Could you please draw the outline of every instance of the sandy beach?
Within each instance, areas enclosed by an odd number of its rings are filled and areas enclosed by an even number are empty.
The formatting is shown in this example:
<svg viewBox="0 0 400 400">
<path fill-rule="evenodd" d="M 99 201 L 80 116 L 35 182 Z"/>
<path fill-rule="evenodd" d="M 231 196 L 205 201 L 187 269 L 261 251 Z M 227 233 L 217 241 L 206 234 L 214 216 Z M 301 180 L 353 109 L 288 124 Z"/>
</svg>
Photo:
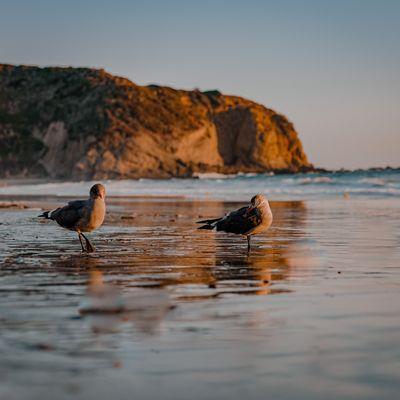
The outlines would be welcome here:
<svg viewBox="0 0 400 400">
<path fill-rule="evenodd" d="M 196 230 L 195 219 L 222 214 L 244 203 L 161 197 L 109 197 L 106 221 L 102 228 L 90 236 L 97 250 L 94 254 L 81 254 L 76 234 L 35 218 L 42 209 L 52 208 L 69 199 L 49 196 L 3 196 L 1 202 L 9 206 L 0 209 L 0 276 L 2 300 L 0 304 L 0 399 L 104 399 L 114 397 L 121 399 L 188 399 L 242 398 L 263 399 L 267 397 L 307 399 L 394 399 L 400 388 L 399 330 L 400 326 L 400 264 L 399 227 L 400 205 L 396 199 L 336 199 L 270 202 L 275 217 L 273 227 L 264 234 L 254 238 L 254 249 L 249 257 L 246 253 L 246 241 L 241 237 Z"/>
</svg>

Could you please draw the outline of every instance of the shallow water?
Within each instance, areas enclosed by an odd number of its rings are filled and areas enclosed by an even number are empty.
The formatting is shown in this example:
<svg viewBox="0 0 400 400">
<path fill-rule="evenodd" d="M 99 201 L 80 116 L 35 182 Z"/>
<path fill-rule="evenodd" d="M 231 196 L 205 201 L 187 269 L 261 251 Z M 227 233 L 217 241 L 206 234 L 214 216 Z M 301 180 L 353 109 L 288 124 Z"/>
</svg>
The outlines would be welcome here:
<svg viewBox="0 0 400 400">
<path fill-rule="evenodd" d="M 400 385 L 400 202 L 396 199 L 329 199 L 321 201 L 272 202 L 274 225 L 266 234 L 254 238 L 251 256 L 246 255 L 246 241 L 241 237 L 196 230 L 194 220 L 223 213 L 242 204 L 234 202 L 115 198 L 110 200 L 105 226 L 90 236 L 98 251 L 89 255 L 81 254 L 79 242 L 74 234 L 37 219 L 38 209 L 0 210 L 0 399 L 39 399 L 70 398 L 87 399 L 130 398 L 201 399 L 229 398 L 330 399 L 392 399 L 397 397 Z M 59 203 L 59 199 L 47 197 L 26 203 L 33 207 L 51 207 Z"/>
</svg>

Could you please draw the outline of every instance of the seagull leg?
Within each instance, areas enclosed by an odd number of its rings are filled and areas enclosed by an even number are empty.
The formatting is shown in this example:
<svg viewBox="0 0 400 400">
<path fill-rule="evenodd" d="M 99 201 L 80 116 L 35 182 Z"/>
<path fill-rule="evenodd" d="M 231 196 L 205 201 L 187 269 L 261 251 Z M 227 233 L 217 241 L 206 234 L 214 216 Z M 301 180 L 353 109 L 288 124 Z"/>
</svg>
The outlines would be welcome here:
<svg viewBox="0 0 400 400">
<path fill-rule="evenodd" d="M 90 253 L 95 251 L 95 249 L 93 245 L 91 243 L 82 232 L 81 234 L 85 240 L 86 242 L 86 248 L 87 252 L 89 252 Z"/>
<path fill-rule="evenodd" d="M 81 237 L 81 233 L 78 233 L 78 235 L 80 242 L 82 250 L 82 252 L 85 252 L 86 251 L 83 245 L 82 239 Z"/>
<path fill-rule="evenodd" d="M 247 237 L 246 235 L 248 245 L 247 249 L 247 253 L 250 254 L 251 247 L 250 244 L 250 240 L 251 236 L 249 234 Z"/>
</svg>

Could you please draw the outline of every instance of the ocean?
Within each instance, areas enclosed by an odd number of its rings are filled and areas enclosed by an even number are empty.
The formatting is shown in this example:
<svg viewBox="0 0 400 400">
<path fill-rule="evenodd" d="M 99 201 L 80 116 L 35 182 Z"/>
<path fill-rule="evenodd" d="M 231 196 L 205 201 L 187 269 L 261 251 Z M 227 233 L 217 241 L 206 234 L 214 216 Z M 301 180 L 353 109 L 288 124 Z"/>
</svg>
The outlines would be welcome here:
<svg viewBox="0 0 400 400">
<path fill-rule="evenodd" d="M 326 198 L 351 197 L 362 198 L 391 198 L 400 196 L 400 169 L 386 169 L 384 170 L 365 170 L 346 172 L 313 173 L 276 175 L 272 174 L 248 174 L 224 175 L 212 173 L 200 174 L 196 178 L 162 180 L 150 179 L 128 180 L 102 180 L 106 187 L 108 196 L 173 196 L 191 199 L 198 199 L 246 201 L 256 193 L 263 193 L 271 200 L 308 200 Z M 45 183 L 37 182 L 30 184 L 17 185 L 5 182 L 0 188 L 0 195 L 28 195 L 63 196 L 87 196 L 88 188 L 96 181 L 84 182 L 61 182 Z"/>
</svg>

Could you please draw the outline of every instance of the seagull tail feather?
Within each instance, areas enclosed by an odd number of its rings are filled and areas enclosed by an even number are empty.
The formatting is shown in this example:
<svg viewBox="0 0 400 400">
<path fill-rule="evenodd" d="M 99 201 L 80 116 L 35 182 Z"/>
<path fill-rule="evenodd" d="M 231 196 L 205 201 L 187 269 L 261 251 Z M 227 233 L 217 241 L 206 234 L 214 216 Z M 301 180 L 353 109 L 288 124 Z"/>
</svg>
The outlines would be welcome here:
<svg viewBox="0 0 400 400">
<path fill-rule="evenodd" d="M 215 225 L 211 224 L 207 224 L 203 225 L 197 228 L 199 229 L 202 230 L 200 229 L 207 230 L 213 230 L 215 227 Z"/>
<path fill-rule="evenodd" d="M 211 230 L 213 230 L 216 226 L 216 224 L 223 218 L 215 218 L 217 219 L 212 219 L 197 221 L 196 223 L 200 224 L 204 224 L 202 226 L 198 227 L 198 229 Z"/>
<path fill-rule="evenodd" d="M 199 223 L 204 224 L 212 224 L 221 220 L 223 218 L 218 218 L 214 219 L 210 219 L 197 221 L 196 223 L 201 224 Z"/>
<path fill-rule="evenodd" d="M 41 214 L 37 216 L 40 217 L 47 219 L 51 219 L 51 216 L 49 216 L 50 211 L 46 211 Z"/>
</svg>

